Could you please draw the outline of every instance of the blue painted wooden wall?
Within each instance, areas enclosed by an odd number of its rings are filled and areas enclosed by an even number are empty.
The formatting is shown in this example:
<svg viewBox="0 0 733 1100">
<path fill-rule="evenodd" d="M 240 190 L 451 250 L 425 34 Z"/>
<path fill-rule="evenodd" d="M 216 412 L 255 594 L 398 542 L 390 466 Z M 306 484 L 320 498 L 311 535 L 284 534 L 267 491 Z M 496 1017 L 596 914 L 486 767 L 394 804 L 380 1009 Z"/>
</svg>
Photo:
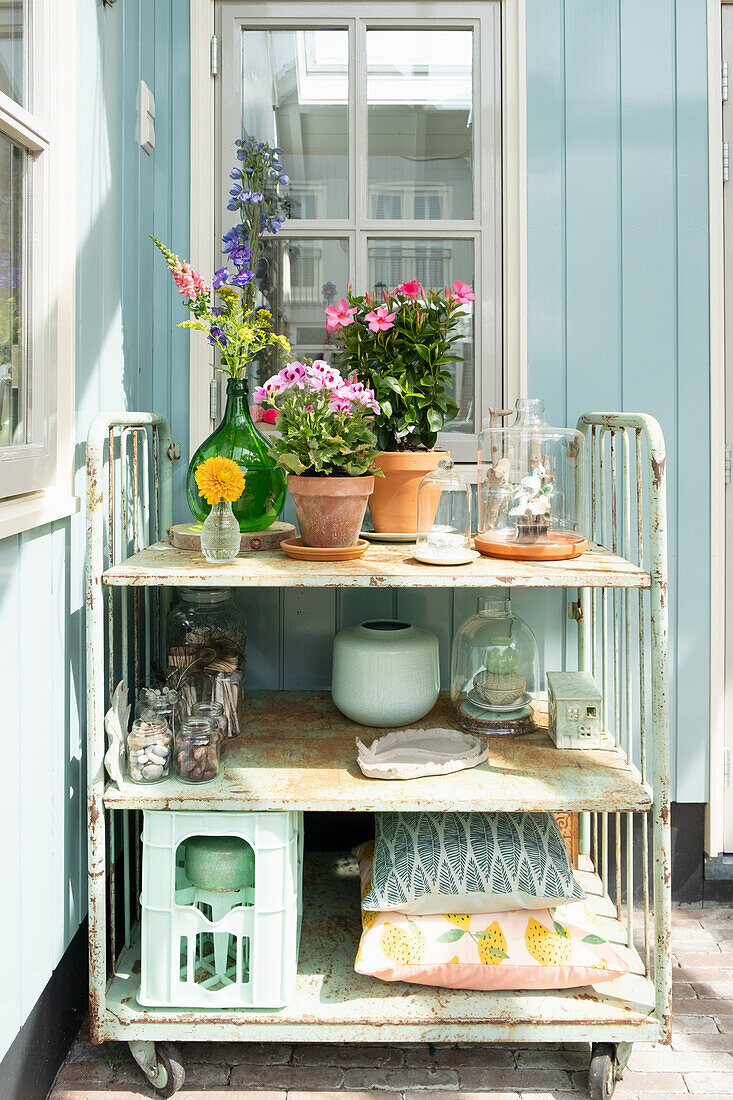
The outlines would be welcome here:
<svg viewBox="0 0 733 1100">
<path fill-rule="evenodd" d="M 188 238 L 188 5 L 180 0 L 126 0 L 108 9 L 96 0 L 78 0 L 78 227 L 76 492 L 84 499 L 84 442 L 90 421 L 100 409 L 161 408 L 169 412 L 187 448 L 187 337 L 173 328 L 174 308 L 167 277 L 146 234 L 176 239 L 184 249 Z M 2 661 L 3 765 L 0 774 L 0 832 L 4 849 L 0 941 L 7 946 L 0 999 L 0 1060 L 26 1019 L 86 913 L 86 832 L 83 716 L 85 712 L 84 655 L 84 516 L 0 541 L 0 652 Z M 155 154 L 149 158 L 135 142 L 137 86 L 142 76 L 154 91 L 157 109 Z"/>
</svg>

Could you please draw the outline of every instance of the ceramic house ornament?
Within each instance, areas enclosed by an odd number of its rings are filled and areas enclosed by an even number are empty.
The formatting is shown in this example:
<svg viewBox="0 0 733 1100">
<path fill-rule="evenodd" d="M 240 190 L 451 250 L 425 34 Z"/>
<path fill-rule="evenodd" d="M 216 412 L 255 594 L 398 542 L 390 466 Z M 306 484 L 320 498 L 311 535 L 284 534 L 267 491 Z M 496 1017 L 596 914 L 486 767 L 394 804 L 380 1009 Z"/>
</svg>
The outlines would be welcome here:
<svg viewBox="0 0 733 1100">
<path fill-rule="evenodd" d="M 587 672 L 547 672 L 549 735 L 558 748 L 578 749 L 599 748 L 604 746 L 605 741 L 602 728 L 601 715 L 602 696 L 591 674 Z"/>
</svg>

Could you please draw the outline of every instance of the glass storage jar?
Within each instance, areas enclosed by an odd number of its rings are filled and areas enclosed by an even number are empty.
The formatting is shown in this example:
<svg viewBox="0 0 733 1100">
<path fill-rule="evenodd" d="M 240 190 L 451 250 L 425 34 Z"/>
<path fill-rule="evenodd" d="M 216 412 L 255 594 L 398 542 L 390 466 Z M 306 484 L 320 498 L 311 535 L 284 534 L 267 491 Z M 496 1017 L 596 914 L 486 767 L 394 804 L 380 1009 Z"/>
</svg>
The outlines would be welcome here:
<svg viewBox="0 0 733 1100">
<path fill-rule="evenodd" d="M 588 546 L 585 527 L 585 449 L 583 435 L 573 429 L 549 427 L 544 420 L 544 402 L 533 399 L 521 399 L 516 402 L 516 417 L 509 426 L 493 426 L 480 433 L 478 449 L 478 532 L 475 542 L 476 548 L 487 555 L 505 558 L 536 560 L 559 560 L 579 556 Z"/>
<path fill-rule="evenodd" d="M 142 784 L 159 782 L 169 775 L 173 742 L 173 735 L 166 719 L 153 711 L 147 710 L 133 722 L 131 730 L 127 737 L 128 776 L 133 782 Z"/>
<path fill-rule="evenodd" d="M 188 717 L 189 709 L 182 693 L 170 686 L 157 683 L 153 685 L 145 685 L 138 690 L 136 706 L 136 717 L 142 717 L 146 712 L 150 712 L 167 721 L 173 736 L 177 734 L 184 720 Z"/>
<path fill-rule="evenodd" d="M 222 704 L 227 719 L 230 737 L 240 733 L 244 682 L 246 635 L 246 620 L 230 589 L 178 588 L 177 592 L 178 602 L 168 614 L 166 629 L 169 668 L 183 678 L 182 690 L 191 710 L 196 702 L 218 702 Z"/>
<path fill-rule="evenodd" d="M 418 488 L 417 517 L 417 531 L 414 557 L 429 564 L 455 565 L 469 562 L 478 555 L 471 549 L 471 487 L 450 457 L 440 460 L 437 469 L 425 475 Z"/>
<path fill-rule="evenodd" d="M 223 705 L 216 701 L 206 702 L 200 701 L 195 703 L 192 709 L 191 716 L 208 718 L 218 730 L 219 738 L 219 753 L 221 759 L 225 754 L 227 741 L 229 734 L 229 728 Z"/>
<path fill-rule="evenodd" d="M 219 767 L 219 730 L 210 719 L 202 716 L 187 718 L 175 741 L 176 769 L 178 778 L 184 782 L 197 783 L 209 781 L 217 776 Z"/>
<path fill-rule="evenodd" d="M 452 646 L 451 700 L 456 720 L 464 729 L 481 734 L 516 734 L 529 732 L 534 729 L 533 705 L 539 690 L 539 659 L 536 641 L 530 627 L 520 618 L 512 613 L 510 599 L 505 596 L 479 599 L 476 614 L 465 621 L 456 634 Z"/>
</svg>

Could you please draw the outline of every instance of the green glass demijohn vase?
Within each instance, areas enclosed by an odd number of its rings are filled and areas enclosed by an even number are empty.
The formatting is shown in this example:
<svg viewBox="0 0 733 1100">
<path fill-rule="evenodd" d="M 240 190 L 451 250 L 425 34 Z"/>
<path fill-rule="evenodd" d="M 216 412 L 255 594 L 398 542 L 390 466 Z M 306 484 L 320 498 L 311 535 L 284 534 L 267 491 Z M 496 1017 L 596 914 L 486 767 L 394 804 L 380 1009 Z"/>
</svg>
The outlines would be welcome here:
<svg viewBox="0 0 733 1100">
<path fill-rule="evenodd" d="M 246 380 L 229 378 L 227 382 L 227 400 L 224 416 L 218 427 L 196 450 L 189 466 L 187 477 L 187 500 L 193 516 L 202 523 L 212 508 L 199 493 L 195 478 L 195 469 L 207 459 L 216 456 L 231 458 L 239 465 L 245 477 L 245 488 L 239 499 L 233 503 L 233 510 L 241 532 L 261 531 L 269 527 L 277 518 L 283 506 L 286 493 L 286 477 L 284 472 L 268 454 L 268 442 L 255 427 L 250 416 L 248 400 L 248 385 Z"/>
</svg>

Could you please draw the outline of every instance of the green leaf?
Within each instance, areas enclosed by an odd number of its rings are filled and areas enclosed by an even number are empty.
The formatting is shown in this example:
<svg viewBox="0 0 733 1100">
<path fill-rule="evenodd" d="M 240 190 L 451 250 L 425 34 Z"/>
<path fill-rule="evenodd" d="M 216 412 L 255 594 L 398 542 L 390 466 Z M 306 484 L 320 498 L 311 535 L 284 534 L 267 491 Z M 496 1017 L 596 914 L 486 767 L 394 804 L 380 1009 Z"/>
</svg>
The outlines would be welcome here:
<svg viewBox="0 0 733 1100">
<path fill-rule="evenodd" d="M 444 417 L 440 410 L 431 407 L 427 412 L 427 420 L 431 430 L 436 433 L 442 429 L 444 422 Z"/>
<path fill-rule="evenodd" d="M 422 359 L 429 363 L 431 358 L 428 348 L 421 344 L 416 344 L 415 349 Z"/>
<path fill-rule="evenodd" d="M 279 462 L 285 469 L 297 475 L 299 475 L 307 468 L 296 454 L 290 453 L 279 454 Z"/>
<path fill-rule="evenodd" d="M 458 928 L 454 928 L 438 936 L 436 942 L 441 943 L 453 943 L 462 938 L 465 933 L 463 929 Z"/>
<path fill-rule="evenodd" d="M 553 920 L 554 929 L 556 933 L 564 938 L 568 938 L 568 934 L 566 929 L 560 924 L 557 921 Z"/>
<path fill-rule="evenodd" d="M 602 937 L 594 934 L 592 934 L 583 938 L 582 942 L 584 943 L 593 944 L 597 945 L 607 943 L 608 941 Z"/>
</svg>

